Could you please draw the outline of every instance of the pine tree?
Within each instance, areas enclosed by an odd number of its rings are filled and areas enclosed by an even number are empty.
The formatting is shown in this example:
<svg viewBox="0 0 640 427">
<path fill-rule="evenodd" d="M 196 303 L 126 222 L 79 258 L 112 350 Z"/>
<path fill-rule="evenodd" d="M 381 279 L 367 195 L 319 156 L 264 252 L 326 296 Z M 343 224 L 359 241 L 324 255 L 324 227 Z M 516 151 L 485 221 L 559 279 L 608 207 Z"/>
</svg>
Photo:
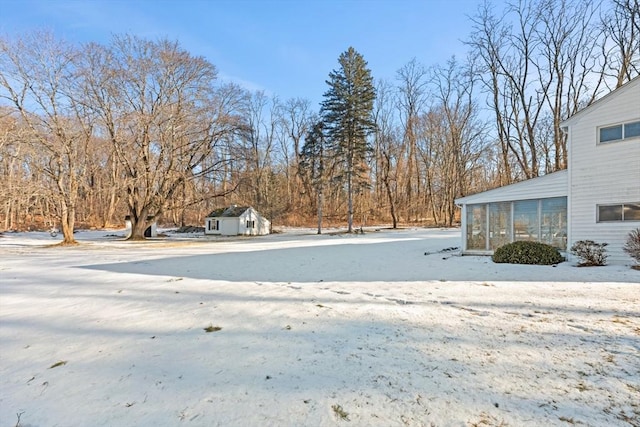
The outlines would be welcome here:
<svg viewBox="0 0 640 427">
<path fill-rule="evenodd" d="M 375 123 L 372 117 L 373 105 L 375 98 L 375 90 L 371 73 L 363 56 L 350 46 L 347 51 L 341 54 L 339 58 L 340 68 L 331 72 L 327 81 L 329 88 L 324 95 L 324 100 L 321 104 L 321 113 L 325 126 L 325 134 L 338 162 L 342 164 L 342 174 L 333 178 L 340 178 L 346 186 L 348 201 L 348 232 L 353 232 L 353 195 L 355 191 L 368 183 L 367 170 L 367 156 L 373 150 L 367 137 L 375 131 Z"/>
<path fill-rule="evenodd" d="M 318 229 L 317 234 L 322 234 L 322 226 L 324 191 L 326 174 L 325 167 L 325 162 L 327 154 L 324 133 L 324 125 L 322 121 L 318 121 L 313 126 L 307 135 L 301 151 L 301 156 L 300 167 L 310 179 L 311 185 L 315 191 L 317 196 L 317 209 Z"/>
</svg>

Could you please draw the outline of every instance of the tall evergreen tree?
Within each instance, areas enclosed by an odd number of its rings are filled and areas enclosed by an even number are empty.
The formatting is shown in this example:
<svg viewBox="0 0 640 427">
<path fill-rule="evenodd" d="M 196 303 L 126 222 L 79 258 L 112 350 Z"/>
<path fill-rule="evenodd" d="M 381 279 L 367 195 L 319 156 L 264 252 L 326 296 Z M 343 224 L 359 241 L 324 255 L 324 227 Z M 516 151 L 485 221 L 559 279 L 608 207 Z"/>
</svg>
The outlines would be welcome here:
<svg viewBox="0 0 640 427">
<path fill-rule="evenodd" d="M 314 190 L 315 190 L 317 198 L 317 210 L 318 228 L 317 234 L 322 234 L 322 225 L 325 181 L 326 174 L 325 170 L 326 144 L 323 129 L 324 125 L 322 121 L 318 121 L 313 126 L 307 135 L 300 154 L 301 159 L 300 164 L 301 172 L 307 175 Z"/>
<path fill-rule="evenodd" d="M 373 150 L 367 137 L 375 131 L 375 124 L 372 114 L 375 97 L 375 89 L 371 72 L 361 54 L 350 46 L 339 58 L 340 68 L 331 72 L 327 81 L 329 88 L 324 95 L 324 100 L 321 104 L 321 113 L 325 127 L 325 134 L 338 162 L 342 164 L 342 173 L 340 177 L 346 186 L 348 201 L 348 232 L 353 232 L 353 192 L 368 182 L 367 171 L 367 155 Z"/>
</svg>

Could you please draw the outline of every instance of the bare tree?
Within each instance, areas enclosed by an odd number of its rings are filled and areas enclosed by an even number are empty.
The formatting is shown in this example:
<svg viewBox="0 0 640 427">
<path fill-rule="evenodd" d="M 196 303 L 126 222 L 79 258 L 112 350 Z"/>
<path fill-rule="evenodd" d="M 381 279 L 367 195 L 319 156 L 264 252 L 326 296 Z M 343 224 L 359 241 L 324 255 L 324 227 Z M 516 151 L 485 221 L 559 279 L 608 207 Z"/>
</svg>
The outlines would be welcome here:
<svg viewBox="0 0 640 427">
<path fill-rule="evenodd" d="M 376 123 L 375 144 L 374 148 L 378 165 L 376 182 L 380 182 L 388 204 L 393 228 L 397 228 L 398 224 L 398 176 L 398 164 L 403 159 L 402 145 L 399 140 L 393 114 L 395 109 L 396 93 L 393 86 L 388 82 L 382 80 L 377 83 L 376 91 L 377 95 L 374 105 L 373 117 Z"/>
<path fill-rule="evenodd" d="M 0 187 L 0 199 L 2 203 L 0 217 L 4 216 L 3 229 L 7 230 L 17 228 L 21 211 L 26 206 L 35 201 L 40 201 L 39 192 L 39 185 L 30 181 L 29 176 L 29 169 L 23 159 L 27 159 L 35 153 L 32 146 L 27 144 L 26 131 L 19 118 L 10 107 L 0 107 L 0 179 L 2 183 Z"/>
<path fill-rule="evenodd" d="M 534 177 L 543 172 L 550 172 L 566 168 L 567 160 L 566 138 L 559 126 L 560 122 L 595 100 L 601 93 L 607 78 L 607 68 L 615 70 L 615 78 L 618 85 L 637 74 L 638 54 L 637 23 L 634 31 L 632 22 L 637 22 L 637 2 L 619 0 L 614 13 L 606 14 L 607 25 L 601 25 L 596 19 L 601 8 L 601 1 L 572 2 L 568 0 L 521 0 L 509 4 L 502 14 L 496 14 L 488 3 L 483 4 L 472 19 L 473 30 L 468 43 L 475 58 L 478 74 L 489 97 L 489 105 L 495 116 L 495 126 L 501 151 L 501 165 L 505 176 L 502 183 L 508 183 L 515 179 Z"/>
<path fill-rule="evenodd" d="M 286 154 L 283 159 L 286 167 L 284 169 L 286 173 L 287 192 L 289 201 L 289 208 L 295 209 L 300 207 L 301 200 L 300 196 L 302 184 L 303 186 L 302 178 L 299 173 L 300 157 L 301 148 L 305 137 L 309 133 L 311 112 L 310 107 L 310 101 L 300 98 L 289 99 L 279 110 L 280 116 L 280 123 L 283 128 L 282 133 L 281 151 Z M 287 153 L 293 152 L 293 157 Z"/>
<path fill-rule="evenodd" d="M 148 223 L 163 214 L 169 201 L 185 190 L 185 183 L 205 177 L 223 166 L 228 160 L 222 149 L 226 138 L 241 128 L 240 119 L 228 107 L 234 103 L 225 98 L 235 93 L 216 89 L 216 71 L 214 66 L 202 58 L 192 56 L 176 43 L 165 40 L 154 42 L 129 36 L 115 37 L 107 49 L 94 45 L 87 47 L 94 52 L 87 55 L 91 69 L 100 70 L 96 75 L 87 69 L 85 76 L 93 76 L 85 80 L 88 102 L 99 116 L 104 133 L 112 145 L 121 169 L 121 179 L 126 190 L 126 202 L 132 225 L 131 239 L 143 239 Z"/>
<path fill-rule="evenodd" d="M 601 22 L 608 41 L 603 43 L 602 54 L 606 60 L 605 69 L 605 74 L 614 78 L 616 88 L 640 74 L 640 3 L 636 0 L 611 0 L 613 6 L 608 12 L 603 14 Z"/>
<path fill-rule="evenodd" d="M 455 58 L 451 58 L 445 66 L 438 66 L 433 68 L 431 73 L 432 93 L 432 99 L 436 100 L 436 117 L 439 116 L 442 129 L 438 130 L 439 138 L 433 138 L 434 142 L 439 141 L 438 153 L 433 157 L 432 162 L 438 166 L 440 187 L 437 191 L 441 203 L 439 211 L 443 214 L 446 225 L 451 226 L 454 221 L 456 209 L 454 202 L 455 198 L 466 195 L 471 185 L 471 171 L 476 168 L 485 146 L 485 126 L 479 118 L 479 110 L 473 99 L 474 89 L 474 74 L 472 69 L 456 62 Z"/>
<path fill-rule="evenodd" d="M 260 91 L 246 95 L 246 108 L 245 112 L 247 124 L 245 143 L 245 153 L 243 157 L 246 162 L 245 181 L 251 191 L 251 198 L 254 202 L 257 209 L 262 209 L 267 207 L 271 201 L 270 193 L 270 175 L 273 165 L 272 158 L 276 143 L 276 135 L 278 124 L 278 115 L 275 111 L 278 107 L 278 101 L 267 96 L 264 91 Z"/>
<path fill-rule="evenodd" d="M 426 106 L 427 84 L 427 70 L 414 58 L 397 71 L 398 90 L 399 94 L 397 98 L 399 115 L 403 132 L 402 138 L 404 149 L 404 156 L 398 159 L 398 170 L 403 172 L 403 176 L 397 178 L 402 179 L 403 193 L 403 203 L 405 207 L 405 218 L 408 220 L 417 215 L 419 211 L 416 203 L 421 196 L 421 176 L 423 172 L 419 170 L 417 166 L 416 131 L 419 115 L 423 113 Z"/>
<path fill-rule="evenodd" d="M 34 33 L 14 40 L 0 39 L 0 96 L 11 103 L 29 130 L 28 143 L 33 144 L 39 157 L 31 160 L 30 165 L 45 175 L 48 181 L 49 196 L 55 202 L 57 216 L 63 232 L 63 244 L 75 244 L 73 235 L 80 182 L 85 172 L 87 148 L 93 134 L 92 116 L 85 106 L 77 101 L 77 71 L 78 51 L 68 44 L 57 40 L 49 33 Z"/>
</svg>

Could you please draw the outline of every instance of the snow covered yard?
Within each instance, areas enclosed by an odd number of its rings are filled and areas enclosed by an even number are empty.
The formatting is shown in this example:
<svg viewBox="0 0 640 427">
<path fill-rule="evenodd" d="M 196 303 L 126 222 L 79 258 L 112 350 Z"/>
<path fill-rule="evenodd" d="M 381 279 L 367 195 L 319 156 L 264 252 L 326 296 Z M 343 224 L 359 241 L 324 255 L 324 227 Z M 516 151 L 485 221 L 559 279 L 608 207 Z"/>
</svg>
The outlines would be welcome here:
<svg viewBox="0 0 640 427">
<path fill-rule="evenodd" d="M 483 257 L 460 257 L 443 249 L 459 246 L 459 231 L 414 229 L 349 236 L 291 232 L 252 239 L 187 239 L 175 237 L 142 243 L 123 242 L 106 232 L 78 232 L 79 247 L 46 247 L 54 241 L 45 233 L 6 233 L 0 240 L 0 426 L 336 426 L 640 426 L 640 273 L 623 266 L 578 269 L 564 262 L 556 267 L 498 265 Z"/>
</svg>

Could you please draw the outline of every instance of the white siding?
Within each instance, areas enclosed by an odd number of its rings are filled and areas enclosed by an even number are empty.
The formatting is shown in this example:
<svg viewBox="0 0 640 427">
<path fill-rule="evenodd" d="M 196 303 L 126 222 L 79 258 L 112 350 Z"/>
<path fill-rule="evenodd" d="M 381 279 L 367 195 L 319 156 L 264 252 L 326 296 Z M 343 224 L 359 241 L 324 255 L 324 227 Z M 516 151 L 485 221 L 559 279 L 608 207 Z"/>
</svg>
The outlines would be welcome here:
<svg viewBox="0 0 640 427">
<path fill-rule="evenodd" d="M 524 200 L 567 196 L 568 180 L 568 172 L 565 170 L 502 187 L 458 199 L 454 202 L 459 205 L 508 201 Z"/>
<path fill-rule="evenodd" d="M 569 247 L 576 241 L 585 239 L 608 243 L 609 263 L 630 264 L 633 260 L 623 252 L 622 248 L 629 232 L 640 225 L 639 221 L 596 223 L 597 204 L 612 204 L 628 202 L 640 202 L 640 138 L 604 144 L 597 144 L 598 127 L 632 121 L 640 120 L 640 78 L 637 78 L 626 86 L 599 101 L 564 123 L 569 126 L 569 196 L 568 200 L 569 228 Z"/>
<path fill-rule="evenodd" d="M 266 235 L 270 233 L 270 223 L 267 219 L 262 217 L 255 209 L 251 208 L 241 215 L 239 224 L 240 230 L 239 234 L 246 235 Z M 253 228 L 246 228 L 247 221 L 253 221 Z"/>
<path fill-rule="evenodd" d="M 205 234 L 212 235 L 223 235 L 227 236 L 246 235 L 265 235 L 270 233 L 270 221 L 263 217 L 253 208 L 249 208 L 239 216 L 233 217 L 207 217 L 205 221 Z M 219 230 L 209 230 L 209 222 L 215 219 L 219 220 Z M 254 228 L 248 228 L 247 226 L 247 221 L 254 221 Z"/>
<path fill-rule="evenodd" d="M 220 234 L 228 236 L 237 235 L 239 234 L 239 222 L 238 217 L 219 217 L 220 223 Z"/>
</svg>

